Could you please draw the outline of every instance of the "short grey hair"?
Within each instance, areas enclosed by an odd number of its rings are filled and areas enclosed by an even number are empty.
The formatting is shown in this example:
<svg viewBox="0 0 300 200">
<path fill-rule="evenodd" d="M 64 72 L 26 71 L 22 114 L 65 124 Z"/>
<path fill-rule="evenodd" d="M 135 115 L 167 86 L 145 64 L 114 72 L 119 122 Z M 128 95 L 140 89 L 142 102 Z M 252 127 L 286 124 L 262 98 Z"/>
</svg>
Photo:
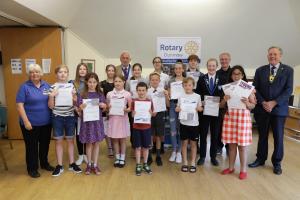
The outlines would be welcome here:
<svg viewBox="0 0 300 200">
<path fill-rule="evenodd" d="M 219 58 L 224 55 L 228 56 L 231 60 L 231 56 L 229 52 L 222 52 L 219 56 Z"/>
<path fill-rule="evenodd" d="M 272 49 L 278 49 L 279 50 L 281 55 L 283 54 L 283 51 L 281 47 L 276 46 L 272 46 L 268 48 L 268 52 Z"/>
<path fill-rule="evenodd" d="M 33 71 L 38 71 L 40 75 L 43 75 L 43 72 L 41 66 L 37 64 L 30 64 L 28 68 L 28 73 L 29 73 Z"/>
</svg>

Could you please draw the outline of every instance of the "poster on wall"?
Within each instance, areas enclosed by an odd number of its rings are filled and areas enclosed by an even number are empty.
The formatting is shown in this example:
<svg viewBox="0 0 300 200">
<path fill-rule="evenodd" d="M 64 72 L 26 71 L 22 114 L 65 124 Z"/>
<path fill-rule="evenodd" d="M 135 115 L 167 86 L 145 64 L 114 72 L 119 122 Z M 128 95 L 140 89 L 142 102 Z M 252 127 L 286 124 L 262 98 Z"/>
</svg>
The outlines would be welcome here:
<svg viewBox="0 0 300 200">
<path fill-rule="evenodd" d="M 44 74 L 49 74 L 51 70 L 51 58 L 43 58 L 42 61 L 42 69 Z"/>
<path fill-rule="evenodd" d="M 201 37 L 157 37 L 157 56 L 161 56 L 164 66 L 164 71 L 169 74 L 171 74 L 171 66 L 178 60 L 182 60 L 183 63 L 188 63 L 187 59 L 189 55 L 195 54 L 196 55 L 200 58 L 201 58 Z"/>
<path fill-rule="evenodd" d="M 11 59 L 11 66 L 12 74 L 22 74 L 22 66 L 21 59 L 19 58 L 14 58 L 16 59 Z"/>
<path fill-rule="evenodd" d="M 26 71 L 27 75 L 29 72 L 29 66 L 32 64 L 36 64 L 36 59 L 25 59 Z"/>
<path fill-rule="evenodd" d="M 95 72 L 95 59 L 81 59 L 81 63 L 85 63 L 87 65 L 89 73 L 90 72 Z"/>
</svg>

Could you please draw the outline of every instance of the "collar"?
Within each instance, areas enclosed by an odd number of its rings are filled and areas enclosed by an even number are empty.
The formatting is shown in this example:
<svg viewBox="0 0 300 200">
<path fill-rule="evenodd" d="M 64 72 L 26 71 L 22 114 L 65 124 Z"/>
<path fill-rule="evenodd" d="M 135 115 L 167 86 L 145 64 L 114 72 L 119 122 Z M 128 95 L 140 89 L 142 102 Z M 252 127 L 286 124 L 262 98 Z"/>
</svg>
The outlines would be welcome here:
<svg viewBox="0 0 300 200">
<path fill-rule="evenodd" d="M 129 69 L 130 68 L 130 64 L 126 66 L 122 65 L 121 64 L 122 68 L 123 69 Z"/>
<path fill-rule="evenodd" d="M 30 80 L 26 81 L 26 85 L 27 83 L 28 85 L 36 87 L 34 83 Z M 40 81 L 40 87 L 44 86 L 45 82 L 41 80 Z"/>
<path fill-rule="evenodd" d="M 279 67 L 281 63 L 280 62 L 278 63 L 274 66 L 276 69 L 276 71 Z M 270 68 L 271 70 L 273 66 L 273 65 L 269 64 Z"/>
<path fill-rule="evenodd" d="M 125 90 L 123 89 L 120 91 L 118 91 L 114 88 L 113 90 L 114 94 L 123 94 Z"/>
<path fill-rule="evenodd" d="M 196 67 L 195 71 L 191 71 L 191 70 L 192 69 L 188 68 L 187 72 L 198 72 L 199 71 Z"/>
<path fill-rule="evenodd" d="M 208 74 L 208 78 L 210 81 L 210 78 L 214 78 L 212 79 L 215 80 L 216 74 L 215 74 L 212 76 Z"/>
</svg>

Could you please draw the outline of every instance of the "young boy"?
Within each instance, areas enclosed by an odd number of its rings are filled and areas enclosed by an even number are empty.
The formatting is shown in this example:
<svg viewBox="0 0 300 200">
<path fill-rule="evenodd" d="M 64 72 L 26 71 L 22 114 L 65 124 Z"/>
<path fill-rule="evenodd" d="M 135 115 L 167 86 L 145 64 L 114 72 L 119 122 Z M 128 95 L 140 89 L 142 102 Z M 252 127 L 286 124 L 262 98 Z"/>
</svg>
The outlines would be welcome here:
<svg viewBox="0 0 300 200">
<path fill-rule="evenodd" d="M 140 176 L 142 172 L 143 171 L 148 174 L 152 174 L 152 171 L 147 163 L 148 153 L 149 155 L 149 149 L 151 145 L 151 116 L 154 116 L 152 102 L 147 97 L 147 91 L 148 87 L 146 83 L 142 82 L 139 82 L 136 87 L 138 98 L 134 99 L 133 98 L 132 107 L 132 117 L 134 118 L 132 136 L 133 141 L 133 145 L 135 149 L 136 163 L 136 176 Z M 137 104 L 143 102 L 145 103 L 148 102 L 150 103 L 150 109 L 145 112 L 150 112 L 148 118 L 145 118 L 146 113 L 142 115 L 138 116 L 138 115 L 141 110 L 137 110 Z M 141 160 L 141 152 L 143 155 L 143 159 L 144 163 L 142 167 Z"/>
<path fill-rule="evenodd" d="M 176 112 L 179 112 L 180 128 L 180 137 L 182 144 L 182 150 L 183 164 L 181 170 L 183 172 L 187 172 L 196 173 L 196 162 L 197 148 L 197 144 L 199 137 L 199 132 L 198 128 L 199 124 L 198 117 L 198 112 L 201 112 L 203 110 L 201 102 L 201 96 L 193 92 L 193 90 L 195 83 L 194 79 L 192 77 L 188 77 L 183 80 L 183 87 L 186 93 L 178 99 L 178 103 L 176 108 Z M 191 148 L 191 163 L 190 167 L 188 166 L 187 153 L 187 146 L 190 141 Z"/>
<path fill-rule="evenodd" d="M 157 166 L 161 166 L 163 165 L 161 157 L 161 148 L 163 148 L 162 143 L 164 139 L 165 130 L 164 117 L 166 109 L 166 101 L 168 94 L 167 90 L 163 90 L 165 89 L 161 87 L 159 87 L 160 83 L 160 76 L 158 73 L 154 72 L 149 75 L 150 87 L 148 91 L 148 97 L 152 99 L 154 110 L 157 114 L 156 115 L 152 117 L 151 122 L 152 128 L 151 126 L 152 131 L 153 143 L 154 144 L 153 149 L 155 149 L 156 155 L 156 162 Z M 161 102 L 165 104 L 160 106 L 156 105 L 159 102 L 154 101 L 155 98 L 162 100 Z M 152 160 L 151 154 L 149 154 L 148 163 L 149 165 L 149 160 Z M 154 109 L 159 109 L 157 110 Z"/>
</svg>

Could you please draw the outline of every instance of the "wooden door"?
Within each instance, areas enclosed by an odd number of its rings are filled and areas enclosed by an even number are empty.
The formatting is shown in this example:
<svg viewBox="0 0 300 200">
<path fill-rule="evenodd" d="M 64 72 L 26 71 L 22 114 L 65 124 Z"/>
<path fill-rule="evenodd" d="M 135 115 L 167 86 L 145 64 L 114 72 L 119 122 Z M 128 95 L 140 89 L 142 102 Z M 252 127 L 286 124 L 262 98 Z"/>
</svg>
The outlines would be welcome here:
<svg viewBox="0 0 300 200">
<path fill-rule="evenodd" d="M 62 30 L 59 28 L 0 28 L 0 40 L 2 52 L 3 62 L 4 83 L 5 93 L 8 110 L 8 135 L 10 139 L 23 139 L 19 125 L 19 118 L 16 109 L 16 94 L 21 84 L 28 80 L 28 75 L 26 71 L 25 59 L 29 59 L 31 58 L 36 59 L 36 63 L 42 66 L 42 58 L 51 58 L 51 67 L 50 74 L 46 74 L 41 78 L 51 84 L 55 82 L 54 68 L 58 65 L 62 63 Z M 11 59 L 15 58 L 20 58 L 22 62 L 22 74 L 12 74 L 11 65 Z"/>
</svg>

